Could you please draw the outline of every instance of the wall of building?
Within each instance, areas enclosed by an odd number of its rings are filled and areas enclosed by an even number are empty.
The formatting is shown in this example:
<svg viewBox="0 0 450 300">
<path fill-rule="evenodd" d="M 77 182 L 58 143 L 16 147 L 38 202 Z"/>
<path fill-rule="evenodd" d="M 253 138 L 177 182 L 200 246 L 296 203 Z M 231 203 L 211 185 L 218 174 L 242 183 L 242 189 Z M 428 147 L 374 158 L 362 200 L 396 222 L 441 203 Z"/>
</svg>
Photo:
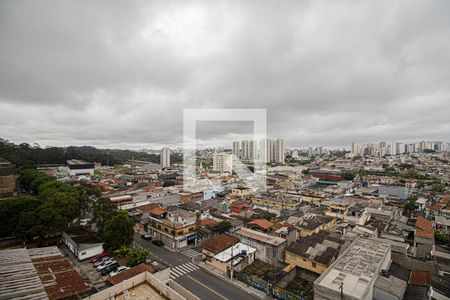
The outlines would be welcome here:
<svg viewBox="0 0 450 300">
<path fill-rule="evenodd" d="M 322 274 L 327 268 L 329 266 L 320 263 L 314 262 L 307 258 L 305 258 L 289 251 L 285 251 L 285 259 L 286 263 L 293 264 L 300 268 L 306 269 L 310 271 L 314 272 L 318 274 Z"/>
<path fill-rule="evenodd" d="M 80 261 L 94 256 L 102 253 L 103 251 L 103 245 L 101 244 L 97 244 L 99 245 L 93 245 L 90 247 L 86 249 L 80 250 L 78 250 L 78 254 L 77 256 Z"/>
</svg>

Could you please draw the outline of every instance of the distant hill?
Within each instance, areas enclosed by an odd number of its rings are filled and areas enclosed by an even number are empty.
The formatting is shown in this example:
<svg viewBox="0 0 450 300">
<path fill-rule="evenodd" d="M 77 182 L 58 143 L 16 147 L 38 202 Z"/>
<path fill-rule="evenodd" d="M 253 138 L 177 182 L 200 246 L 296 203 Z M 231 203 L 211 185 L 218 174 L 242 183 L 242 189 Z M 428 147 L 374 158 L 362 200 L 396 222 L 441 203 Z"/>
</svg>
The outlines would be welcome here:
<svg viewBox="0 0 450 300">
<path fill-rule="evenodd" d="M 104 165 L 112 165 L 119 164 L 128 159 L 133 159 L 147 161 L 154 163 L 159 163 L 160 159 L 159 155 L 129 150 L 111 149 L 100 149 L 90 146 L 49 147 L 43 148 L 36 144 L 31 145 L 26 143 L 19 144 L 15 144 L 0 138 L 0 156 L 12 162 L 18 167 L 27 165 L 46 164 L 64 164 L 69 159 L 80 159 L 92 162 L 100 162 Z M 172 163 L 177 163 L 181 162 L 181 156 L 172 154 L 171 159 Z"/>
</svg>

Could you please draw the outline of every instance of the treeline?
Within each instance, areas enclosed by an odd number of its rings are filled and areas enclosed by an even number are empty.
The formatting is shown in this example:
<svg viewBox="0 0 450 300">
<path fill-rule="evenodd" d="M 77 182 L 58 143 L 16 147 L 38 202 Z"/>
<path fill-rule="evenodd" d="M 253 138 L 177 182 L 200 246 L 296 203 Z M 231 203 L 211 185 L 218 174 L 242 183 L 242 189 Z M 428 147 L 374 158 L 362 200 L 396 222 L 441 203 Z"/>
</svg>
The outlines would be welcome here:
<svg viewBox="0 0 450 300">
<path fill-rule="evenodd" d="M 127 212 L 118 210 L 117 206 L 107 198 L 102 197 L 98 189 L 90 185 L 82 184 L 76 187 L 65 183 L 56 181 L 45 174 L 35 169 L 20 169 L 19 182 L 22 190 L 28 191 L 30 195 L 11 198 L 0 201 L 0 238 L 15 236 L 23 239 L 28 242 L 35 241 L 42 242 L 45 238 L 58 235 L 72 225 L 79 225 L 80 220 L 88 211 L 92 218 L 89 225 L 94 228 L 98 236 L 104 240 L 109 248 L 116 249 L 125 245 L 130 245 L 133 239 L 133 221 L 128 217 Z"/>
<path fill-rule="evenodd" d="M 63 164 L 70 159 L 80 159 L 92 162 L 100 162 L 104 165 L 113 165 L 122 163 L 129 159 L 133 159 L 147 161 L 154 163 L 160 163 L 160 156 L 156 154 L 151 154 L 129 150 L 111 149 L 99 149 L 89 146 L 52 147 L 42 148 L 37 144 L 32 145 L 25 143 L 19 144 L 15 144 L 0 138 L 0 156 L 10 161 L 19 167 L 23 166 L 41 164 Z M 180 163 L 182 159 L 181 155 L 175 154 L 171 154 L 171 163 Z"/>
</svg>

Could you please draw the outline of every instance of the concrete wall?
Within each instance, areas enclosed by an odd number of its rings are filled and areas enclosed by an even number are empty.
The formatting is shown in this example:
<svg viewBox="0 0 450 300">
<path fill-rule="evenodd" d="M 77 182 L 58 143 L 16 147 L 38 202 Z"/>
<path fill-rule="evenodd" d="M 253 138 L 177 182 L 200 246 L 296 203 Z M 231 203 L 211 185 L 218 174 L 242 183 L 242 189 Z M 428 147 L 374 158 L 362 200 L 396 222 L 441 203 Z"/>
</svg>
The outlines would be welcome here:
<svg viewBox="0 0 450 300">
<path fill-rule="evenodd" d="M 130 289 L 146 281 L 152 285 L 156 290 L 165 296 L 170 299 L 177 300 L 183 300 L 188 299 L 197 300 L 198 298 L 194 296 L 189 298 L 183 296 L 173 288 L 166 285 L 150 273 L 148 272 L 143 272 L 131 278 L 102 291 L 99 292 L 84 299 L 103 300 L 110 299 L 126 290 Z M 191 293 L 179 286 L 177 286 L 177 290 L 181 291 L 188 296 Z"/>
<path fill-rule="evenodd" d="M 196 296 L 174 281 L 170 280 L 169 285 L 175 291 L 186 299 L 189 300 L 200 300 L 200 298 Z"/>
<path fill-rule="evenodd" d="M 77 256 L 80 261 L 94 256 L 102 253 L 103 251 L 103 245 L 101 244 L 97 245 L 93 245 L 92 247 L 82 250 L 78 250 L 78 256 Z"/>
</svg>

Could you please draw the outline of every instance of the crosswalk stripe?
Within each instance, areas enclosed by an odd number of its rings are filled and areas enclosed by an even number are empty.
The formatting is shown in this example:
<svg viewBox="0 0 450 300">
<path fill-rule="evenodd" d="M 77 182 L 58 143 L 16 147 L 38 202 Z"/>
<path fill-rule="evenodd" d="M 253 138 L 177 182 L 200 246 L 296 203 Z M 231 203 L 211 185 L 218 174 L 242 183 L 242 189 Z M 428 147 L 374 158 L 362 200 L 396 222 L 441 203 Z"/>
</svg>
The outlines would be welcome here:
<svg viewBox="0 0 450 300">
<path fill-rule="evenodd" d="M 179 270 L 175 268 L 176 269 L 172 269 L 173 272 L 179 276 L 181 276 L 185 274 L 185 273 L 180 270 Z"/>
<path fill-rule="evenodd" d="M 198 270 L 198 267 L 195 265 L 191 263 L 189 263 L 185 266 L 192 268 L 190 269 L 193 269 L 193 271 Z"/>
<path fill-rule="evenodd" d="M 170 277 L 170 279 L 174 280 L 175 279 L 179 276 L 175 276 L 174 274 L 171 274 Z"/>
<path fill-rule="evenodd" d="M 179 265 L 181 266 L 176 267 L 188 273 L 192 271 L 188 269 L 183 265 Z"/>
<path fill-rule="evenodd" d="M 196 269 L 191 266 L 187 264 L 186 264 L 182 266 L 186 267 L 185 268 L 189 269 L 189 271 L 195 271 Z"/>
<path fill-rule="evenodd" d="M 188 263 L 188 265 L 193 267 L 196 271 L 198 269 L 200 268 L 196 265 L 192 263 Z"/>
</svg>

